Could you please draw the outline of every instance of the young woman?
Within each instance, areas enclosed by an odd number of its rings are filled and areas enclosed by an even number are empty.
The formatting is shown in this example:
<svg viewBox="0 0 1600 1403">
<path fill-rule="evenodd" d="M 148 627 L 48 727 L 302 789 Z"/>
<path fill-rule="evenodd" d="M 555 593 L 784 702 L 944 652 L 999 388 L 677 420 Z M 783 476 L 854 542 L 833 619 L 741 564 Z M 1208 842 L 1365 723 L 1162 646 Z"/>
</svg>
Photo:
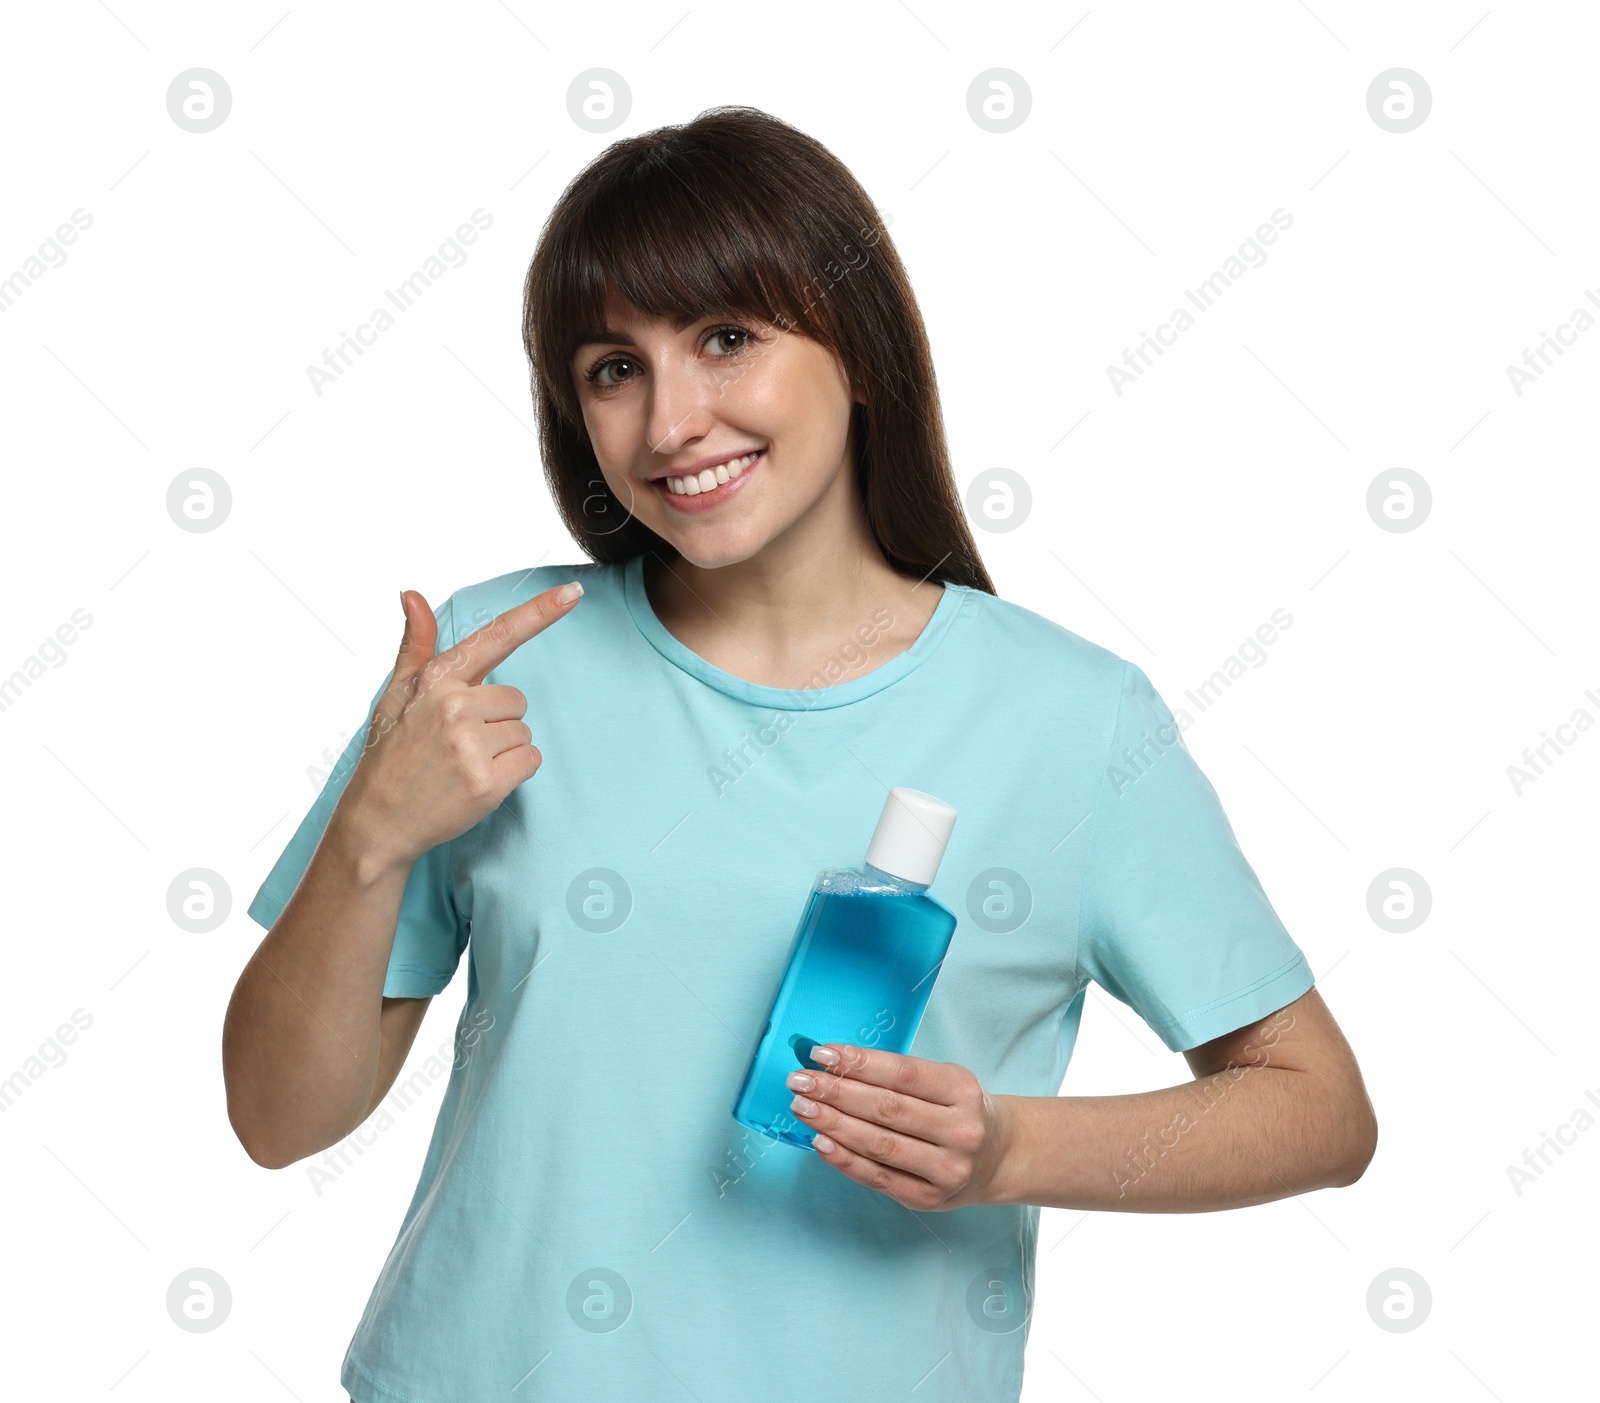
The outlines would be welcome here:
<svg viewBox="0 0 1600 1403">
<path fill-rule="evenodd" d="M 363 727 L 248 909 L 269 932 L 236 989 L 223 1044 L 231 1121 L 255 1161 L 278 1168 L 323 1151 L 445 1070 L 436 1057 L 390 1094 L 427 1006 L 467 957 L 467 993 L 444 1099 L 415 1194 L 345 1359 L 341 1380 L 358 1403 L 490 1399 L 883 1397 L 996 1402 L 1019 1397 L 1040 1205 L 1161 1213 L 1241 1206 L 1356 1180 L 1374 1151 L 1375 1121 L 1353 1058 L 1158 693 L 1134 664 L 995 594 L 966 525 L 946 449 L 926 335 L 902 265 L 860 185 L 821 145 L 758 110 L 727 107 L 611 146 L 566 189 L 544 230 L 526 282 L 525 325 L 547 482 L 587 562 L 518 569 L 455 591 L 436 610 L 406 591 L 404 641 Z M 818 1130 L 814 1153 L 749 1134 L 729 1114 L 813 876 L 860 860 L 890 786 L 936 793 L 960 813 L 932 891 L 961 918 L 910 1056 L 836 1043 L 831 1069 L 793 1075 L 794 1112 Z M 1135 1096 L 1059 1097 L 1090 981 L 1139 1012 L 1196 1080 Z"/>
</svg>

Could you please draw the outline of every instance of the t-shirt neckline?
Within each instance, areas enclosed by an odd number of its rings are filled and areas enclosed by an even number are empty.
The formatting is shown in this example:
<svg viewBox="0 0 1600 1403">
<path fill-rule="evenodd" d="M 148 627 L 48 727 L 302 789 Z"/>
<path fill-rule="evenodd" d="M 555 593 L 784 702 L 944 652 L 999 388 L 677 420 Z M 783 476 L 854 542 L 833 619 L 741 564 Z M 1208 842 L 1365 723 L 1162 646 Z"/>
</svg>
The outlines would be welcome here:
<svg viewBox="0 0 1600 1403">
<path fill-rule="evenodd" d="M 639 554 L 625 562 L 624 593 L 629 612 L 642 635 L 668 661 L 712 688 L 742 701 L 772 709 L 804 711 L 842 706 L 872 696 L 913 671 L 932 655 L 961 610 L 971 589 L 957 584 L 943 583 L 940 602 L 912 646 L 867 673 L 835 682 L 809 688 L 787 689 L 758 684 L 724 671 L 687 647 L 661 623 L 649 602 L 643 579 L 644 554 Z M 850 663 L 841 657 L 839 666 L 848 669 Z"/>
</svg>

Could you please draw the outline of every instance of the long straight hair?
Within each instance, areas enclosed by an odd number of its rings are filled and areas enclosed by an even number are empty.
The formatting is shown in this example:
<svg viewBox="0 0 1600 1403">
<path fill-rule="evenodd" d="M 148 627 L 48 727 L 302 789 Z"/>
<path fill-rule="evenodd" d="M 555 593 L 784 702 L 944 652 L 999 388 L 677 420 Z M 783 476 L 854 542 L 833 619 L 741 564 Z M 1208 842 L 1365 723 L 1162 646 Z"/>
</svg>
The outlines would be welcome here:
<svg viewBox="0 0 1600 1403">
<path fill-rule="evenodd" d="M 683 124 L 666 126 L 611 144 L 569 183 L 544 226 L 525 281 L 523 330 L 546 478 L 565 525 L 584 551 L 598 563 L 620 562 L 650 552 L 671 560 L 677 551 L 618 502 L 603 478 L 585 427 L 570 365 L 577 347 L 600 338 L 608 290 L 650 317 L 685 322 L 720 313 L 745 316 L 812 339 L 834 351 L 864 403 L 852 403 L 856 482 L 871 532 L 891 567 L 913 578 L 938 580 L 996 593 L 972 537 L 950 465 L 928 337 L 906 271 L 869 197 L 846 167 L 818 141 L 757 108 L 720 105 Z"/>
</svg>

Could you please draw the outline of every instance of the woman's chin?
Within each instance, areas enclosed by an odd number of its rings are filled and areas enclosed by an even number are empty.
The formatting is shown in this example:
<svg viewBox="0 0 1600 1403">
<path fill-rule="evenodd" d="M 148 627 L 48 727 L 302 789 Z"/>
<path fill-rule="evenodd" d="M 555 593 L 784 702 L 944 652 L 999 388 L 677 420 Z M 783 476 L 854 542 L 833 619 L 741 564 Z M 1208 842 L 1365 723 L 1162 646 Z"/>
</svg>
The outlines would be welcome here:
<svg viewBox="0 0 1600 1403">
<path fill-rule="evenodd" d="M 767 537 L 731 523 L 712 525 L 708 523 L 705 529 L 669 532 L 657 527 L 655 531 L 671 544 L 684 562 L 701 569 L 715 569 L 739 563 L 754 557 L 767 542 Z"/>
</svg>

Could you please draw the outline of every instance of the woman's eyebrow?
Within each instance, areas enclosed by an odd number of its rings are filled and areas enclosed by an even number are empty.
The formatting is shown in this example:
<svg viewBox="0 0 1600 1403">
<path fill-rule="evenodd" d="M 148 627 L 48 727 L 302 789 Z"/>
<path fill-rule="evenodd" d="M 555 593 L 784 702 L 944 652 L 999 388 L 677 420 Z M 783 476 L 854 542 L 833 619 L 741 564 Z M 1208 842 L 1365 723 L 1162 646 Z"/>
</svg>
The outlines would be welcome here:
<svg viewBox="0 0 1600 1403">
<path fill-rule="evenodd" d="M 595 344 L 627 344 L 631 342 L 631 338 L 627 333 L 608 326 L 581 332 L 580 346 Z M 704 319 L 705 314 L 691 314 L 675 317 L 672 323 L 674 332 L 680 333 L 695 322 Z"/>
</svg>

